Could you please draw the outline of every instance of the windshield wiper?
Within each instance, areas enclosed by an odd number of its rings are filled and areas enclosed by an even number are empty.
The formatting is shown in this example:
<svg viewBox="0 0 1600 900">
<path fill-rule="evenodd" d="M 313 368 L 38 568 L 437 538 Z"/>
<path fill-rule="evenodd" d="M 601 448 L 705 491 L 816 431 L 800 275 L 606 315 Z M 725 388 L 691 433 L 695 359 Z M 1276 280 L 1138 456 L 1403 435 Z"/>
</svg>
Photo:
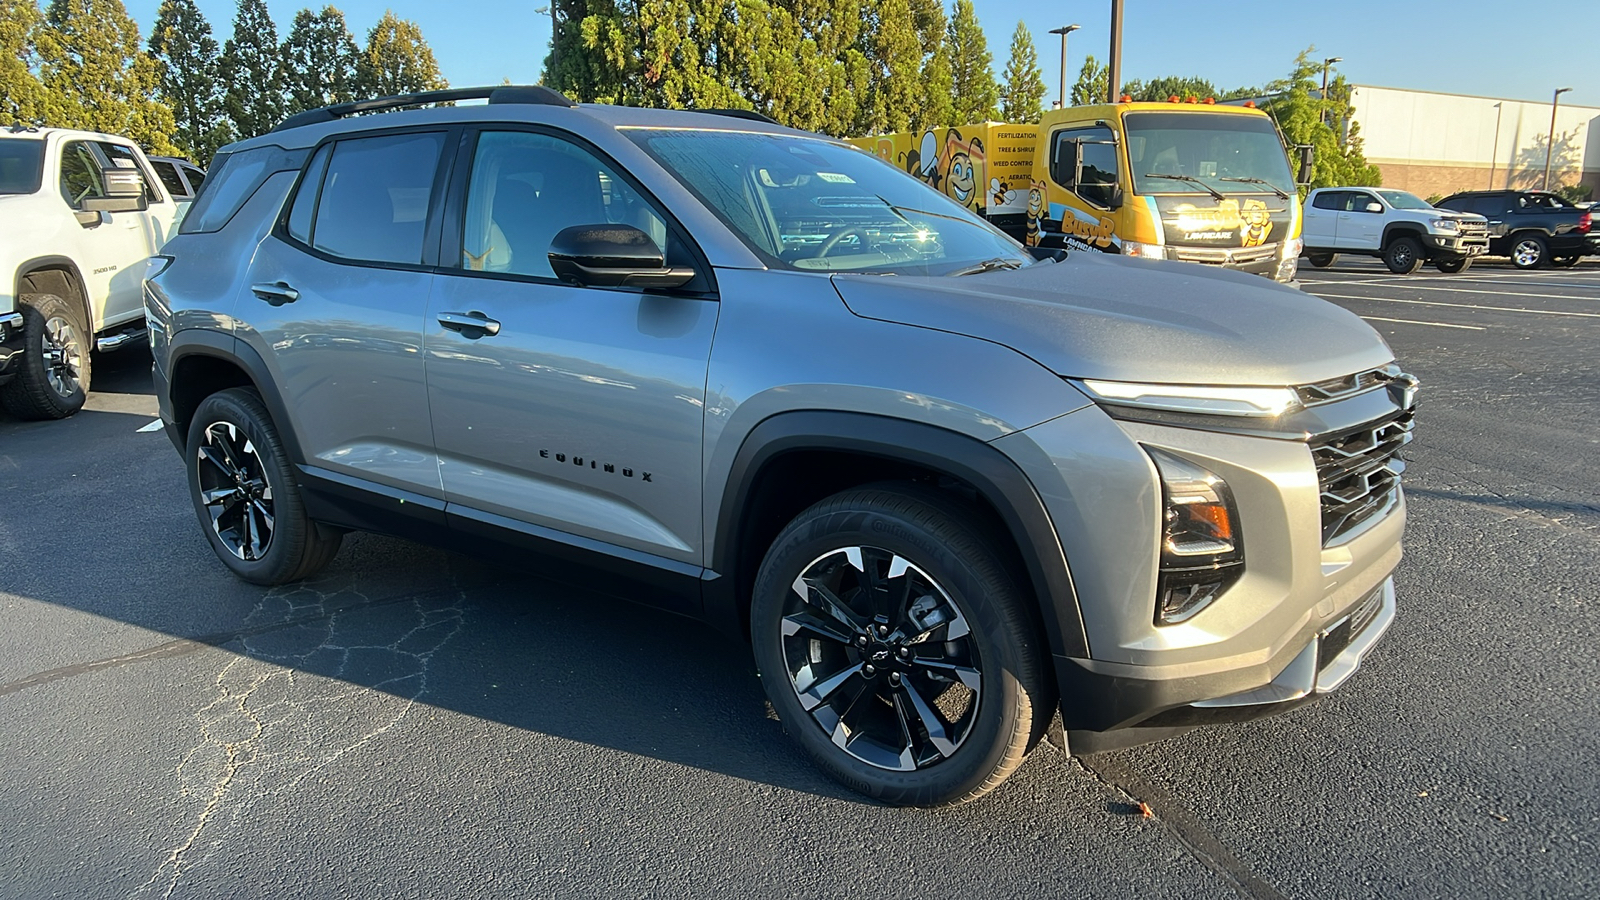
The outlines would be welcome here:
<svg viewBox="0 0 1600 900">
<path fill-rule="evenodd" d="M 952 272 L 951 276 L 961 276 L 979 274 L 1000 269 L 1016 269 L 1022 267 L 1023 262 L 1014 258 L 996 257 L 981 262 L 969 267 Z"/>
<path fill-rule="evenodd" d="M 1263 179 L 1255 177 L 1219 177 L 1219 180 L 1233 182 L 1257 184 L 1265 186 L 1280 197 L 1280 199 L 1289 200 L 1289 194 L 1267 181 Z"/>
<path fill-rule="evenodd" d="M 1143 177 L 1175 180 L 1196 185 L 1210 194 L 1218 201 L 1226 199 L 1224 195 L 1197 178 L 1191 176 L 1161 173 L 1148 173 Z"/>
</svg>

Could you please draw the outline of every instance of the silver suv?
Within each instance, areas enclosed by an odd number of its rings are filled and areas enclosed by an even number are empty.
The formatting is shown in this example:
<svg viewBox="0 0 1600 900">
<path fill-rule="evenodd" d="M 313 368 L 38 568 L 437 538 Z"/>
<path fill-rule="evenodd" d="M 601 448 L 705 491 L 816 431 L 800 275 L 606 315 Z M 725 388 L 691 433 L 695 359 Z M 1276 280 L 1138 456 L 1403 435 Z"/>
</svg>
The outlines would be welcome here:
<svg viewBox="0 0 1600 900">
<path fill-rule="evenodd" d="M 330 561 L 346 530 L 382 531 L 500 557 L 559 578 L 582 567 L 584 584 L 706 620 L 749 641 L 774 710 L 821 768 L 851 787 L 889 803 L 932 806 L 972 799 L 999 785 L 1041 738 L 1087 753 L 1286 709 L 1341 685 L 1391 622 L 1405 508 L 1397 452 L 1411 437 L 1415 380 L 1397 369 L 1385 341 L 1350 312 L 1248 275 L 1058 251 L 1031 253 L 953 202 L 870 154 L 748 114 L 579 106 L 544 88 L 500 87 L 365 101 L 299 114 L 268 135 L 228 147 L 146 286 L 162 420 L 185 460 L 195 511 L 217 556 L 242 579 L 270 585 L 307 577 Z M 488 104 L 413 108 L 474 97 Z"/>
</svg>

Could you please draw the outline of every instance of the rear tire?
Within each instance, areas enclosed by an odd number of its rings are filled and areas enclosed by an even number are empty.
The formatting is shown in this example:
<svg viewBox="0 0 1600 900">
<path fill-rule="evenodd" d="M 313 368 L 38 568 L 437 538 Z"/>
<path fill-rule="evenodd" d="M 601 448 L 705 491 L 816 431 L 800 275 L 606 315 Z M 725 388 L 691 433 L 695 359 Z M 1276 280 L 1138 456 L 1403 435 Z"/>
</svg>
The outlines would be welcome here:
<svg viewBox="0 0 1600 900">
<path fill-rule="evenodd" d="M 1392 273 L 1406 275 L 1415 272 L 1424 262 L 1422 247 L 1416 238 L 1404 235 L 1395 238 L 1385 247 L 1383 261 Z"/>
<path fill-rule="evenodd" d="M 1019 766 L 1051 714 L 1044 660 L 1025 596 L 979 523 L 980 515 L 937 492 L 908 484 L 848 490 L 818 503 L 797 516 L 774 541 L 757 574 L 751 613 L 752 641 L 765 692 L 786 729 L 824 772 L 856 791 L 890 804 L 929 807 L 962 803 L 995 789 Z"/>
<path fill-rule="evenodd" d="M 84 318 L 84 311 L 55 294 L 25 294 L 20 296 L 17 311 L 23 315 L 24 350 L 16 377 L 0 389 L 0 406 L 16 418 L 32 420 L 63 419 L 83 408 L 90 387 L 92 338 Z"/>
<path fill-rule="evenodd" d="M 1471 265 L 1471 257 L 1457 257 L 1459 258 L 1441 259 L 1435 260 L 1434 265 L 1441 272 L 1448 274 L 1458 274 L 1467 270 Z"/>
<path fill-rule="evenodd" d="M 1331 267 L 1337 259 L 1338 254 L 1332 253 L 1312 253 L 1307 255 L 1306 258 L 1311 265 L 1317 268 L 1325 269 Z"/>
<path fill-rule="evenodd" d="M 1581 256 L 1575 255 L 1569 255 L 1567 256 L 1560 256 L 1552 257 L 1550 261 L 1552 266 L 1559 267 L 1568 268 L 1576 266 L 1581 260 Z"/>
<path fill-rule="evenodd" d="M 305 579 L 329 564 L 339 548 L 343 534 L 308 519 L 289 459 L 270 416 L 257 393 L 251 388 L 233 388 L 208 396 L 194 412 L 188 432 L 186 458 L 190 492 L 202 529 L 220 560 L 241 579 L 257 584 L 277 585 Z"/>
<path fill-rule="evenodd" d="M 1542 236 L 1535 234 L 1514 235 L 1511 244 L 1510 258 L 1515 267 L 1522 270 L 1534 270 L 1543 266 L 1549 261 L 1548 244 Z"/>
</svg>

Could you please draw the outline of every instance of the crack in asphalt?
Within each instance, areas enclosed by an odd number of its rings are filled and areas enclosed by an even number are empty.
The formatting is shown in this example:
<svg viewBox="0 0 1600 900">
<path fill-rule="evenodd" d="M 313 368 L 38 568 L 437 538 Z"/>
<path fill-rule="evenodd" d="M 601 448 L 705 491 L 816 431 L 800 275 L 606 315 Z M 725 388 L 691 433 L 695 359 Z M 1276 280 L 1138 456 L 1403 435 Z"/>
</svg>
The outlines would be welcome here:
<svg viewBox="0 0 1600 900">
<path fill-rule="evenodd" d="M 1242 896 L 1254 900 L 1288 900 L 1288 898 L 1237 857 L 1191 812 L 1164 789 L 1145 778 L 1112 754 L 1072 757 L 1087 773 L 1110 789 L 1127 798 L 1133 807 L 1148 806 L 1152 818 L 1199 862 L 1217 874 Z"/>
</svg>

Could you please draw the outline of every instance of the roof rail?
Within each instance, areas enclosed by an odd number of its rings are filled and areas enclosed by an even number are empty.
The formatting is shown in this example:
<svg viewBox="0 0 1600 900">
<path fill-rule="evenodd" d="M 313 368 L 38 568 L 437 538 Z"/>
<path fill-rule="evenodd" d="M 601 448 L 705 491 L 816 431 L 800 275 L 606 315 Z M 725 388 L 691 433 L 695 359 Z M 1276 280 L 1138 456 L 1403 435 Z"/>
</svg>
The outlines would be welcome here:
<svg viewBox="0 0 1600 900">
<path fill-rule="evenodd" d="M 464 100 L 486 99 L 491 104 L 533 104 L 574 107 L 575 103 L 560 93 L 544 86 L 528 85 L 501 85 L 503 86 L 449 89 L 412 93 L 380 98 L 347 102 L 305 111 L 291 116 L 271 130 L 278 132 L 309 125 L 330 122 L 355 114 L 390 110 Z"/>
<path fill-rule="evenodd" d="M 768 116 L 754 110 L 736 109 L 719 109 L 694 109 L 689 111 L 756 121 L 776 125 L 782 124 Z"/>
</svg>

